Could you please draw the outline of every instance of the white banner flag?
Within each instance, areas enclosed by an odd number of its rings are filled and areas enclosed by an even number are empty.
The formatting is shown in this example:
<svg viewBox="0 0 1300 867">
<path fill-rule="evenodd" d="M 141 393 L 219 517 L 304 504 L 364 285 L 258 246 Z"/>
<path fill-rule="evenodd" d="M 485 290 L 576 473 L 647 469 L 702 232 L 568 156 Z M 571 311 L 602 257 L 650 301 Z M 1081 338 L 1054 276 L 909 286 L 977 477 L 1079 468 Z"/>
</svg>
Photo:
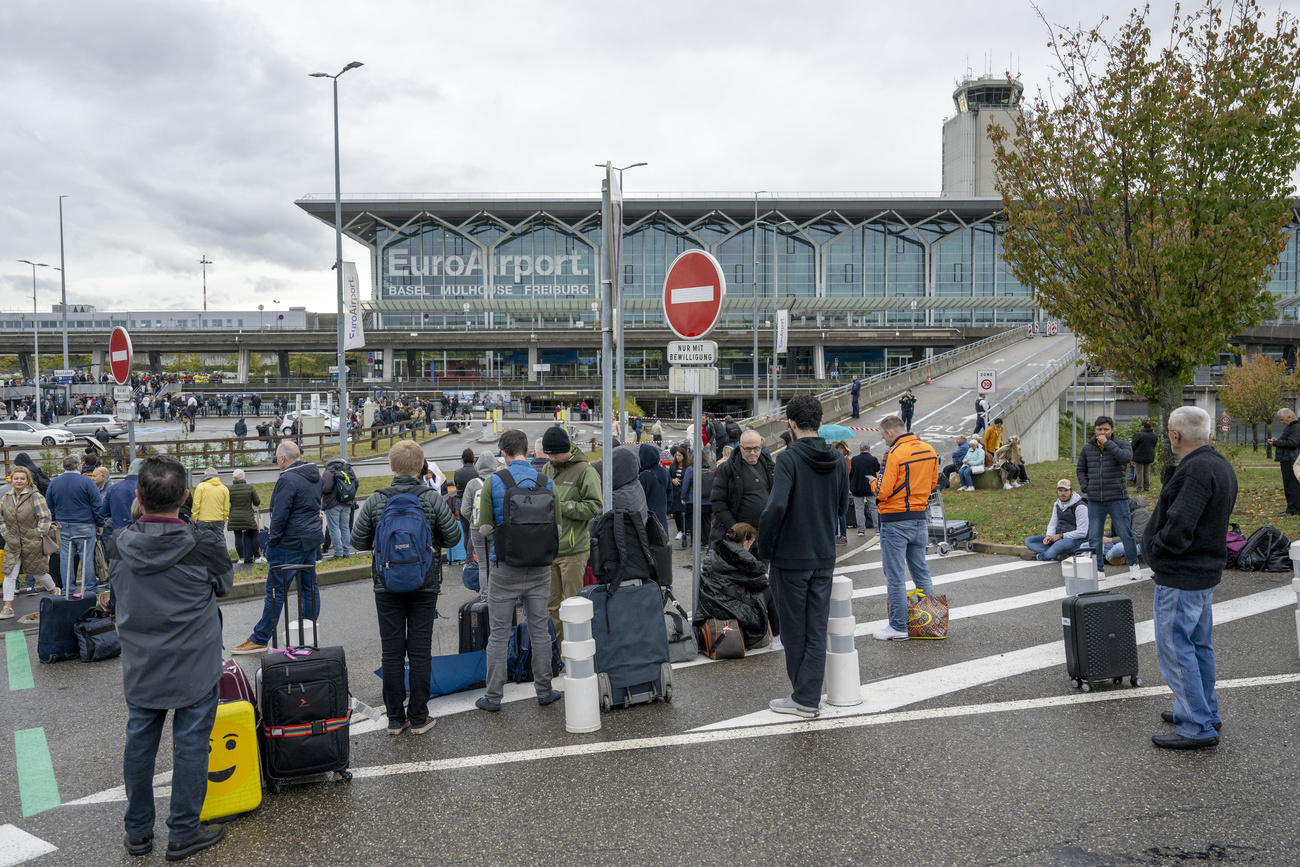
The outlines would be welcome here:
<svg viewBox="0 0 1300 867">
<path fill-rule="evenodd" d="M 776 313 L 776 327 L 775 350 L 776 354 L 784 353 L 788 351 L 788 337 L 790 317 L 790 310 L 778 310 Z"/>
<path fill-rule="evenodd" d="M 360 293 L 358 273 L 354 262 L 343 262 L 344 292 L 344 350 L 359 349 L 365 347 L 362 313 L 360 305 Z"/>
</svg>

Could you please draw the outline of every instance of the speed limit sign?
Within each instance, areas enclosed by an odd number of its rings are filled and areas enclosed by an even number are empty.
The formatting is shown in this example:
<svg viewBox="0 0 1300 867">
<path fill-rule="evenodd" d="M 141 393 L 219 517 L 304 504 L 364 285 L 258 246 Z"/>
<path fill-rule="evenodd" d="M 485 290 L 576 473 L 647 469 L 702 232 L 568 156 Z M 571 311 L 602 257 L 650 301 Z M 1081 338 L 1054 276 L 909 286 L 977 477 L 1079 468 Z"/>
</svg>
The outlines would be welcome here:
<svg viewBox="0 0 1300 867">
<path fill-rule="evenodd" d="M 997 370 L 977 370 L 976 385 L 976 391 L 983 393 L 992 393 L 997 391 Z"/>
<path fill-rule="evenodd" d="M 1231 417 L 1225 413 L 1220 420 L 1222 425 L 1229 425 L 1231 422 Z"/>
<path fill-rule="evenodd" d="M 1221 427 L 1221 431 L 1226 433 L 1230 431 L 1231 427 L 1229 424 L 1222 424 Z"/>
</svg>

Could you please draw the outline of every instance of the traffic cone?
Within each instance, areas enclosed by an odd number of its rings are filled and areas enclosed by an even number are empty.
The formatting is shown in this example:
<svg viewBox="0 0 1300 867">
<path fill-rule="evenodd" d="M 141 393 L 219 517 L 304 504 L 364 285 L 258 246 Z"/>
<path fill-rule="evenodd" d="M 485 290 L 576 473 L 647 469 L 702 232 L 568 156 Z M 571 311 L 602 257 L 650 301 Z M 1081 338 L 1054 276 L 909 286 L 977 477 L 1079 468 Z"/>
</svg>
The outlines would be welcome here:
<svg viewBox="0 0 1300 867">
<path fill-rule="evenodd" d="M 925 383 L 926 385 L 932 384 L 931 370 L 927 368 L 927 377 Z"/>
</svg>

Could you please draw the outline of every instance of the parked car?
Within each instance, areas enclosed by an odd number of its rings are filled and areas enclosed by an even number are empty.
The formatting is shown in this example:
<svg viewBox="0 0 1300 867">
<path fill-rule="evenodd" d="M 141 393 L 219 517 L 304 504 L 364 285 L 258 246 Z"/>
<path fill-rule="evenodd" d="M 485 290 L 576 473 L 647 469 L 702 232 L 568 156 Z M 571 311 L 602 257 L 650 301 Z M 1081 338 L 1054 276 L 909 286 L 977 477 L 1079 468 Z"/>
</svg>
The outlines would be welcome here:
<svg viewBox="0 0 1300 867">
<path fill-rule="evenodd" d="M 0 447 L 41 445 L 48 446 L 70 444 L 78 438 L 71 432 L 62 428 L 48 427 L 39 423 L 28 421 L 0 421 Z"/>
<path fill-rule="evenodd" d="M 126 425 L 114 415 L 106 414 L 76 416 L 68 419 L 55 427 L 65 429 L 75 434 L 80 435 L 94 436 L 100 427 L 104 427 L 111 438 L 116 438 L 126 433 Z"/>
<path fill-rule="evenodd" d="M 323 410 L 315 410 L 307 409 L 300 411 L 291 411 L 285 414 L 280 426 L 280 432 L 283 437 L 291 434 L 294 421 L 301 417 L 324 417 L 324 430 L 329 433 L 338 432 L 338 417 L 327 413 Z"/>
</svg>

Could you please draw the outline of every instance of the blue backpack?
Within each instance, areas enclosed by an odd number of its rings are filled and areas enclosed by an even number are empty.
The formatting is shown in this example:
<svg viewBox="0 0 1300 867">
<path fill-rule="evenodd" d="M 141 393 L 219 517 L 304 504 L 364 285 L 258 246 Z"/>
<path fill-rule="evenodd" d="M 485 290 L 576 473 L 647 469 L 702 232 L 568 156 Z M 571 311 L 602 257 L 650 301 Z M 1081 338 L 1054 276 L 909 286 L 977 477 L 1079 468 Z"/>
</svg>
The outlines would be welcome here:
<svg viewBox="0 0 1300 867">
<path fill-rule="evenodd" d="M 533 680 L 531 639 L 526 622 L 512 626 L 507 646 L 507 680 L 516 684 Z M 564 667 L 563 659 L 560 655 L 553 622 L 548 619 L 547 623 L 549 636 L 551 640 L 551 657 L 552 675 L 556 676 Z"/>
<path fill-rule="evenodd" d="M 388 497 L 376 527 L 373 561 L 374 571 L 387 590 L 394 592 L 409 592 L 422 588 L 437 559 L 430 527 L 422 503 L 414 493 L 403 493 L 394 488 L 384 490 Z"/>
</svg>

